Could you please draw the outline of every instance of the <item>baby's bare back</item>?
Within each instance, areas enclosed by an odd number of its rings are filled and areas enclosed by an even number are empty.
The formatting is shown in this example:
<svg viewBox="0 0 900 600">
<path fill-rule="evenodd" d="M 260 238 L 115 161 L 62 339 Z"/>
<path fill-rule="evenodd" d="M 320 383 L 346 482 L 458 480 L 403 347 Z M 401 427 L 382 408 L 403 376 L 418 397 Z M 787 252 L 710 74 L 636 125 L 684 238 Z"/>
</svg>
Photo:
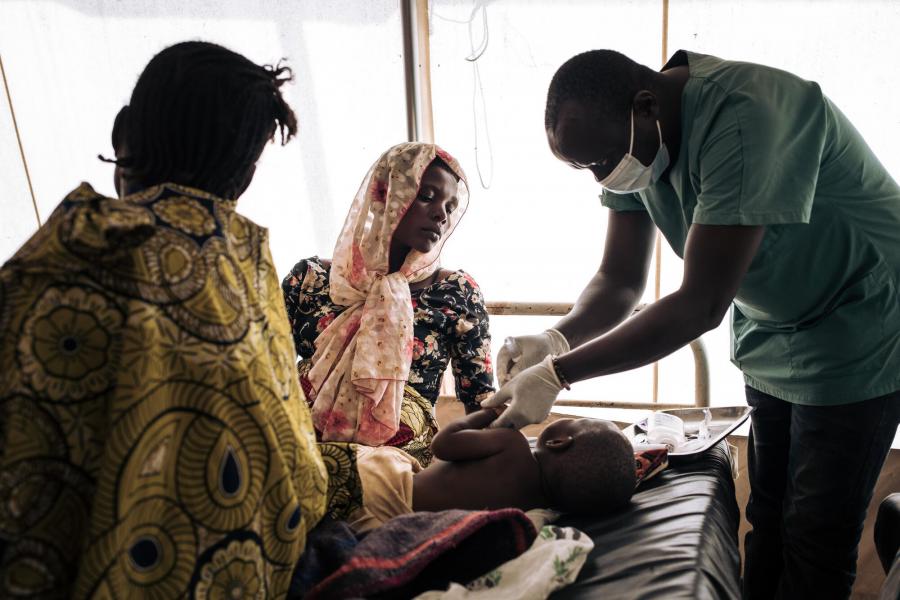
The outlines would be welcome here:
<svg viewBox="0 0 900 600">
<path fill-rule="evenodd" d="M 538 465 L 525 438 L 521 436 L 521 443 L 509 444 L 503 451 L 484 458 L 454 462 L 436 460 L 427 468 L 414 476 L 413 510 L 436 511 L 450 509 L 463 509 L 474 510 L 508 508 L 527 510 L 541 506 L 542 498 Z"/>
</svg>

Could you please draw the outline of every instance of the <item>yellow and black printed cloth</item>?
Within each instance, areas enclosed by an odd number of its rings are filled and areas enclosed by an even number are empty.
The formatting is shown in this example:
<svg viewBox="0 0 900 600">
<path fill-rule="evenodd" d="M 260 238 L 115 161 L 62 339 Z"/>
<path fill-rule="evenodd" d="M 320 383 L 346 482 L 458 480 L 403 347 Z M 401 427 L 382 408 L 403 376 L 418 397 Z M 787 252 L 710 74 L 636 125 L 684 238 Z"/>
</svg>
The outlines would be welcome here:
<svg viewBox="0 0 900 600">
<path fill-rule="evenodd" d="M 310 530 L 325 513 L 328 478 L 294 368 L 294 351 L 281 290 L 271 259 L 265 230 L 235 212 L 234 203 L 181 185 L 165 184 L 119 200 L 103 197 L 84 183 L 61 203 L 47 222 L 0 271 L 0 596 L 159 598 L 283 597 Z"/>
</svg>

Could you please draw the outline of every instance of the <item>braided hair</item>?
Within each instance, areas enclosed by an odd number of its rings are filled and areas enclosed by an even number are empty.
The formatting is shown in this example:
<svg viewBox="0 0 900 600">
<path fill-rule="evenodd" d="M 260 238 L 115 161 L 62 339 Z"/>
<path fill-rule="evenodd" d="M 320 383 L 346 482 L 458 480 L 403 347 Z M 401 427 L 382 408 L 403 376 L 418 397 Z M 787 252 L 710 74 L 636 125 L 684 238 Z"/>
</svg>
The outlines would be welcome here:
<svg viewBox="0 0 900 600">
<path fill-rule="evenodd" d="M 599 116 L 615 118 L 627 114 L 636 93 L 642 89 L 652 88 L 656 73 L 647 67 L 618 52 L 610 50 L 593 50 L 576 55 L 565 62 L 554 74 L 548 89 L 545 112 L 545 130 L 551 131 L 556 129 L 560 108 L 569 100 L 586 103 L 599 110 Z"/>
<path fill-rule="evenodd" d="M 115 161 L 128 180 L 142 187 L 170 182 L 200 189 L 228 199 L 237 198 L 249 184 L 264 146 L 279 132 L 283 146 L 297 132 L 297 120 L 292 110 L 282 97 L 280 87 L 292 78 L 292 70 L 280 64 L 259 66 L 241 55 L 216 44 L 193 41 L 170 46 L 153 57 L 139 77 L 129 104 L 117 114 L 112 135 L 117 157 Z"/>
</svg>

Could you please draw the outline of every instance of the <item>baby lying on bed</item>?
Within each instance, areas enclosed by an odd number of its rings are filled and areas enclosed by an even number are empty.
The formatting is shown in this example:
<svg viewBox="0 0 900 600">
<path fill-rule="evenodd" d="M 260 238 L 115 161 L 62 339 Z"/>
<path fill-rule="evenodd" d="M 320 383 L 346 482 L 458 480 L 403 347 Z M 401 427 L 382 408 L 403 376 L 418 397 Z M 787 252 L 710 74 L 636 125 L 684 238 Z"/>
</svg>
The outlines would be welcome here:
<svg viewBox="0 0 900 600">
<path fill-rule="evenodd" d="M 394 447 L 359 447 L 357 463 L 363 490 L 363 507 L 350 515 L 350 524 L 358 532 L 368 531 L 399 515 L 413 511 L 437 511 L 449 509 L 483 510 L 514 507 L 519 509 L 550 508 L 569 513 L 601 514 L 623 507 L 631 497 L 636 480 L 633 448 L 623 434 L 610 422 L 594 419 L 563 419 L 553 422 L 543 430 L 533 451 L 521 432 L 509 429 L 486 429 L 499 413 L 487 408 L 453 422 L 439 432 L 431 444 L 436 460 L 424 470 L 413 457 Z"/>
</svg>

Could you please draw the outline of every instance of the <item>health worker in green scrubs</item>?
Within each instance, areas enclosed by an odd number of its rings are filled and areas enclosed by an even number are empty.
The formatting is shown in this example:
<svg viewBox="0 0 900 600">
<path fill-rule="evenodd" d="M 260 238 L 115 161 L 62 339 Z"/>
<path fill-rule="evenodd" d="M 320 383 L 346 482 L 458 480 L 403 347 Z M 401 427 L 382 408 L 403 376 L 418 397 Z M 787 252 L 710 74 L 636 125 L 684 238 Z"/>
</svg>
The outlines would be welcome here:
<svg viewBox="0 0 900 600">
<path fill-rule="evenodd" d="M 549 86 L 544 125 L 553 154 L 576 169 L 589 171 L 603 188 L 601 202 L 611 210 L 602 264 L 567 316 L 547 332 L 509 338 L 497 358 L 501 390 L 484 405 L 510 405 L 495 425 L 518 428 L 545 419 L 560 389 L 573 382 L 648 365 L 719 325 L 731 306 L 732 360 L 745 374 L 747 402 L 753 407 L 749 445 L 750 500 L 746 512 L 753 529 L 745 541 L 744 595 L 748 598 L 848 598 L 855 576 L 858 544 L 868 503 L 900 418 L 900 188 L 849 121 L 815 83 L 774 68 L 679 50 L 659 73 L 613 51 L 597 50 L 575 56 L 560 67 Z M 657 228 L 685 263 L 681 287 L 629 319 L 645 288 Z"/>
</svg>

